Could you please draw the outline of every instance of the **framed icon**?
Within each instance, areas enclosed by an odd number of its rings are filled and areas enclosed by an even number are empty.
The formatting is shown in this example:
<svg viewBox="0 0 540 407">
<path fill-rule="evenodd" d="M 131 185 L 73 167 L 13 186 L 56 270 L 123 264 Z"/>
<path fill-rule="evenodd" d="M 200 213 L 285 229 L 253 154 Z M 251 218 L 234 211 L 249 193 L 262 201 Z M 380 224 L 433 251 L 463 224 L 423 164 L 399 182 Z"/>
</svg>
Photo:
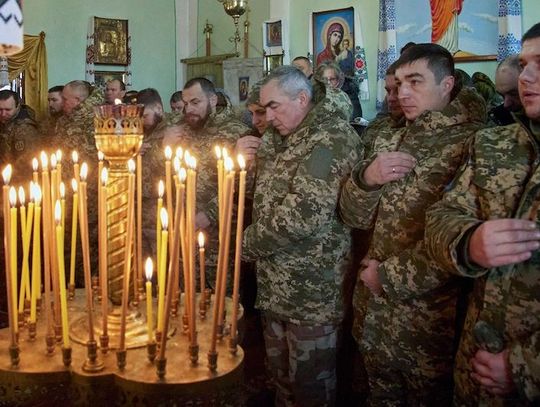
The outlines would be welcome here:
<svg viewBox="0 0 540 407">
<path fill-rule="evenodd" d="M 128 20 L 110 19 L 94 17 L 94 31 L 95 61 L 96 64 L 118 65 L 128 65 Z"/>
</svg>

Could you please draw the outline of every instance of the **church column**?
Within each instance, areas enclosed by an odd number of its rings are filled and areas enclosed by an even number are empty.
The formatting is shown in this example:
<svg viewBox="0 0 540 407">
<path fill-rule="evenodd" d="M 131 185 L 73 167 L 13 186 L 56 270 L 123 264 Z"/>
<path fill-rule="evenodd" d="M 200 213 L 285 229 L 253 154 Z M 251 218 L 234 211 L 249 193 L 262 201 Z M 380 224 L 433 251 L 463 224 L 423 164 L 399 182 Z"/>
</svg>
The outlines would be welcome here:
<svg viewBox="0 0 540 407">
<path fill-rule="evenodd" d="M 190 57 L 197 51 L 198 25 L 198 0 L 175 0 L 176 22 L 176 36 L 175 40 L 176 44 L 176 89 L 182 89 L 186 79 L 186 66 L 180 62 L 181 59 Z"/>
<path fill-rule="evenodd" d="M 270 19 L 284 19 L 287 23 L 283 28 L 283 37 L 290 38 L 290 32 L 289 28 L 290 20 L 291 0 L 270 0 Z M 285 49 L 283 50 L 285 51 L 283 63 L 288 65 L 290 62 L 290 56 L 289 41 L 283 43 Z"/>
</svg>

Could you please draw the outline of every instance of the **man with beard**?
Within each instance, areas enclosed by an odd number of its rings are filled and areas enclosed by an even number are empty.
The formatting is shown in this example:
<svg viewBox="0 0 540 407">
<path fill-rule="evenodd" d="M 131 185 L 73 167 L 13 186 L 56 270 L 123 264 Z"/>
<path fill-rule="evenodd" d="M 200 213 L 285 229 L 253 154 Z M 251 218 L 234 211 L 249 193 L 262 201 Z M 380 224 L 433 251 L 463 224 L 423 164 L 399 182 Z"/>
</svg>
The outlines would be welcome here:
<svg viewBox="0 0 540 407">
<path fill-rule="evenodd" d="M 41 134 L 48 139 L 54 135 L 54 131 L 58 118 L 62 115 L 63 107 L 63 102 L 62 93 L 64 86 L 62 85 L 52 87 L 48 91 L 48 95 L 47 99 L 48 103 L 48 115 L 40 124 Z"/>
<path fill-rule="evenodd" d="M 215 146 L 226 147 L 232 156 L 233 151 L 238 138 L 249 131 L 248 127 L 236 118 L 230 105 L 217 108 L 218 97 L 213 83 L 204 78 L 193 78 L 186 83 L 182 91 L 182 99 L 184 103 L 184 114 L 178 127 L 167 132 L 164 137 L 164 145 L 170 145 L 173 149 L 179 146 L 188 150 L 197 160 L 197 170 L 198 174 L 197 187 L 197 206 L 198 212 L 196 216 L 197 228 L 204 228 L 207 238 L 207 263 L 208 283 L 213 285 L 217 258 L 218 234 L 217 211 L 217 202 L 216 198 L 217 184 L 216 158 L 214 150 Z"/>
</svg>

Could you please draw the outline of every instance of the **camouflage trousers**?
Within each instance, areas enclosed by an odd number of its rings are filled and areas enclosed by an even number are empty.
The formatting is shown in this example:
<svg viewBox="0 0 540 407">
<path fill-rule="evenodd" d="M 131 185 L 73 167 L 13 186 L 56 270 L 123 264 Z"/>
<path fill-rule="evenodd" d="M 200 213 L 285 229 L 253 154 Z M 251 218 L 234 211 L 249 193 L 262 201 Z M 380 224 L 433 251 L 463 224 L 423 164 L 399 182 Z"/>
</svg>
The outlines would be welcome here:
<svg viewBox="0 0 540 407">
<path fill-rule="evenodd" d="M 265 316 L 264 320 L 264 337 L 267 356 L 267 366 L 276 386 L 275 406 L 333 406 L 335 402 L 336 380 L 336 360 L 337 326 L 333 325 L 315 326 L 302 326 Z"/>
</svg>

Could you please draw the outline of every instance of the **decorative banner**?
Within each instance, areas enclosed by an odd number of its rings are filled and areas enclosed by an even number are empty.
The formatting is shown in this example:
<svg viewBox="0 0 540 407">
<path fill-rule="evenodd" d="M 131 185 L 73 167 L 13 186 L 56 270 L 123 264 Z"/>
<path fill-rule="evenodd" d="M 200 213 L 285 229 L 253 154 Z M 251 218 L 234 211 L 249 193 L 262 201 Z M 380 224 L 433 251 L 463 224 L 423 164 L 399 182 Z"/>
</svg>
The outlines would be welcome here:
<svg viewBox="0 0 540 407">
<path fill-rule="evenodd" d="M 396 50 L 395 9 L 395 0 L 380 0 L 379 19 L 379 25 L 377 63 L 377 91 L 376 106 L 377 110 L 381 110 L 386 95 L 385 86 L 386 69 L 397 59 Z"/>
<path fill-rule="evenodd" d="M 521 49 L 522 26 L 521 9 L 521 0 L 499 0 L 499 9 L 498 26 L 499 30 L 498 43 L 498 49 L 497 60 L 500 61 L 511 55 L 519 53 Z"/>
<path fill-rule="evenodd" d="M 0 0 L 0 56 L 12 55 L 19 52 L 23 49 L 23 18 L 21 0 Z"/>
</svg>

